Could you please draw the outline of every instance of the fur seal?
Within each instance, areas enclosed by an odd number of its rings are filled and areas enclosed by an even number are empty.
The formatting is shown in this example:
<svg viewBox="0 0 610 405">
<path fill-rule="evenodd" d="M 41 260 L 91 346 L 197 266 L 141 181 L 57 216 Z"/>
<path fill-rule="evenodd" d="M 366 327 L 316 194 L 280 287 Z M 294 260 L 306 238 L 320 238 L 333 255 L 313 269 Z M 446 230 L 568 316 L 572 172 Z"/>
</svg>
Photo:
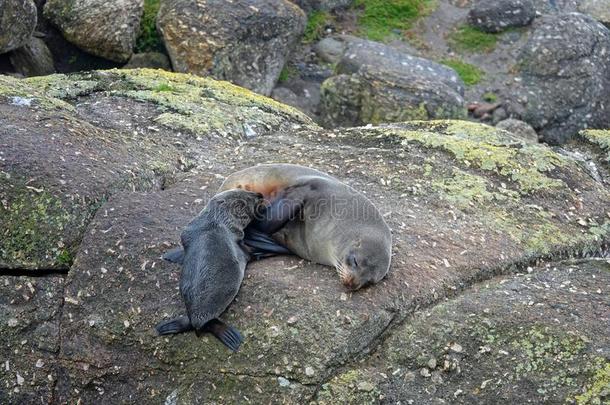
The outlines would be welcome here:
<svg viewBox="0 0 610 405">
<path fill-rule="evenodd" d="M 258 192 L 264 195 L 268 205 L 264 217 L 256 219 L 246 230 L 245 243 L 252 247 L 255 255 L 271 255 L 281 253 L 282 248 L 310 261 L 335 267 L 344 285 L 351 290 L 379 282 L 387 273 L 390 267 L 392 238 L 390 229 L 377 209 L 369 199 L 346 184 L 318 170 L 293 164 L 266 164 L 245 169 L 231 174 L 220 187 L 220 191 L 237 188 Z"/>
<path fill-rule="evenodd" d="M 187 315 L 164 321 L 157 325 L 156 329 L 159 335 L 173 334 L 193 330 L 199 335 L 204 332 L 210 332 L 233 351 L 237 350 L 242 342 L 242 336 L 237 330 L 218 319 L 219 315 L 225 311 L 237 294 L 243 279 L 246 265 L 251 258 L 247 248 L 243 246 L 244 230 L 265 202 L 261 194 L 244 190 L 230 190 L 218 194 L 212 198 L 198 216 L 191 221 L 180 235 L 183 248 L 174 249 L 165 254 L 163 259 L 183 265 L 180 281 L 180 291 L 186 307 Z"/>
</svg>

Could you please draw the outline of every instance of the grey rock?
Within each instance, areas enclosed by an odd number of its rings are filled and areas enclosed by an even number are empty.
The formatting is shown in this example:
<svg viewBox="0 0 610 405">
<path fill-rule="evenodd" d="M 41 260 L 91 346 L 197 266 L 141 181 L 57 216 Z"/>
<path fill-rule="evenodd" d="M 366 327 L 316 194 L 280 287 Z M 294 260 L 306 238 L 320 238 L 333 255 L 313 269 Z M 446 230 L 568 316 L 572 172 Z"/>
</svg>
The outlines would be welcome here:
<svg viewBox="0 0 610 405">
<path fill-rule="evenodd" d="M 10 53 L 10 61 L 16 71 L 25 76 L 38 76 L 51 74 L 55 72 L 53 57 L 50 51 L 42 39 L 35 37 L 31 37 L 28 43 L 27 43 L 22 47 L 15 50 Z"/>
<path fill-rule="evenodd" d="M 323 11 L 330 11 L 343 8 L 347 8 L 352 4 L 354 0 L 291 0 L 301 8 L 307 12 L 316 11 L 320 10 Z"/>
<path fill-rule="evenodd" d="M 577 13 L 566 14 L 545 16 L 536 23 L 535 29 L 518 57 L 521 80 L 513 93 L 515 99 L 525 100 L 520 118 L 534 127 L 546 142 L 553 144 L 563 144 L 581 129 L 589 127 L 596 128 L 606 128 L 610 126 L 610 30 L 589 16 Z M 510 115 L 517 116 L 518 107 L 513 107 Z"/>
<path fill-rule="evenodd" d="M 65 39 L 87 52 L 116 62 L 127 62 L 131 56 L 139 30 L 144 0 L 118 0 L 114 1 L 100 0 L 48 0 L 44 7 L 44 14 L 61 32 Z"/>
<path fill-rule="evenodd" d="M 0 2 L 0 54 L 16 49 L 26 44 L 35 29 L 37 21 L 37 12 L 35 3 L 31 0 L 4 0 Z"/>
<path fill-rule="evenodd" d="M 127 69 L 138 68 L 149 68 L 160 69 L 164 70 L 171 71 L 171 64 L 169 58 L 165 54 L 158 52 L 145 52 L 143 53 L 133 54 L 128 63 L 123 67 Z"/>
<path fill-rule="evenodd" d="M 470 24 L 484 31 L 493 33 L 500 32 L 508 28 L 525 26 L 529 25 L 534 18 L 536 13 L 533 0 L 479 0 L 470 10 L 468 16 L 468 20 Z"/>
<path fill-rule="evenodd" d="M 610 27 L 610 2 L 607 0 L 582 0 L 581 4 L 579 5 L 578 10 L 582 13 L 587 14 L 591 16 L 598 21 L 602 23 L 608 27 Z"/>
<path fill-rule="evenodd" d="M 383 44 L 367 40 L 353 39 L 348 42 L 346 49 L 336 68 L 337 75 L 326 80 L 322 85 L 320 109 L 323 123 L 328 126 L 351 126 L 369 123 L 393 122 L 417 119 L 450 118 L 459 118 L 465 115 L 463 96 L 464 84 L 454 70 L 429 60 L 409 55 Z"/>
<path fill-rule="evenodd" d="M 317 55 L 324 61 L 330 63 L 338 63 L 346 49 L 347 45 L 345 41 L 340 38 L 334 37 L 326 37 L 314 45 L 313 48 Z"/>
<path fill-rule="evenodd" d="M 499 122 L 496 126 L 498 128 L 503 129 L 529 142 L 536 143 L 538 142 L 538 136 L 535 130 L 526 122 L 515 119 L 510 118 Z"/>
<path fill-rule="evenodd" d="M 255 0 L 248 2 L 228 2 L 216 0 L 203 0 L 196 2 L 188 2 L 177 0 L 168 0 L 162 3 L 157 24 L 175 70 L 179 72 L 188 72 L 200 75 L 211 75 L 216 78 L 226 80 L 265 95 L 270 94 L 292 49 L 302 34 L 306 23 L 305 13 L 294 4 L 286 0 Z"/>
<path fill-rule="evenodd" d="M 492 121 L 495 126 L 498 122 L 505 120 L 507 117 L 508 119 L 508 114 L 505 108 L 500 106 L 500 107 L 496 108 L 492 113 Z"/>
</svg>

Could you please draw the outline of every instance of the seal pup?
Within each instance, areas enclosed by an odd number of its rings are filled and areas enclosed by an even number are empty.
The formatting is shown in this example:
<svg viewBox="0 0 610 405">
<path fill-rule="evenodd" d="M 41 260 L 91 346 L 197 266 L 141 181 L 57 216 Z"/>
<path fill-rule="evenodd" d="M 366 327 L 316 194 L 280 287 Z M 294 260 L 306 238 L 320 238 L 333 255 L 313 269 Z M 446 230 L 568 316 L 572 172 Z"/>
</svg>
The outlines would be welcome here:
<svg viewBox="0 0 610 405">
<path fill-rule="evenodd" d="M 173 334 L 193 330 L 199 335 L 204 332 L 210 332 L 234 352 L 238 349 L 243 340 L 239 331 L 220 320 L 218 316 L 225 311 L 237 294 L 243 279 L 246 265 L 250 258 L 249 250 L 243 245 L 244 231 L 264 202 L 262 194 L 243 190 L 230 190 L 218 194 L 212 198 L 198 216 L 191 221 L 180 235 L 183 248 L 174 249 L 163 256 L 165 260 L 183 265 L 180 281 L 180 291 L 184 301 L 187 314 L 160 323 L 155 327 L 159 335 Z"/>
<path fill-rule="evenodd" d="M 369 199 L 351 187 L 327 174 L 311 168 L 290 164 L 266 164 L 245 169 L 231 174 L 220 187 L 220 191 L 238 188 L 259 192 L 264 195 L 268 205 L 264 216 L 254 221 L 246 230 L 245 243 L 253 249 L 254 256 L 278 254 L 282 247 L 305 259 L 321 264 L 335 267 L 344 285 L 351 291 L 378 282 L 385 277 L 390 267 L 392 238 L 390 229 L 377 209 Z"/>
</svg>

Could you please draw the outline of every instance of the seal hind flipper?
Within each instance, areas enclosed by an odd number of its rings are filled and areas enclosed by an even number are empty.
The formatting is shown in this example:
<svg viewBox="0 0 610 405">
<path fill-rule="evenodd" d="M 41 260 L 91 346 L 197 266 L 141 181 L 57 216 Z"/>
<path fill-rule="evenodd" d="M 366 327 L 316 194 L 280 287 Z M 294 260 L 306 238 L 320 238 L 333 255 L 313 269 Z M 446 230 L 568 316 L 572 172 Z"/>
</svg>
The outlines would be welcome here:
<svg viewBox="0 0 610 405">
<path fill-rule="evenodd" d="M 238 330 L 218 319 L 212 319 L 205 324 L 202 331 L 209 332 L 213 334 L 217 338 L 227 347 L 234 352 L 238 350 L 243 340 L 242 336 Z"/>
<path fill-rule="evenodd" d="M 176 248 L 169 251 L 165 253 L 162 257 L 165 260 L 174 263 L 179 264 L 183 264 L 184 256 L 184 250 L 180 247 L 181 248 Z"/>
<path fill-rule="evenodd" d="M 192 330 L 193 328 L 189 319 L 187 316 L 181 316 L 160 322 L 155 328 L 159 335 L 164 335 L 180 333 Z"/>
<path fill-rule="evenodd" d="M 245 228 L 244 242 L 248 248 L 250 255 L 257 259 L 283 254 L 290 255 L 292 252 L 280 244 L 268 235 L 252 227 Z"/>
</svg>

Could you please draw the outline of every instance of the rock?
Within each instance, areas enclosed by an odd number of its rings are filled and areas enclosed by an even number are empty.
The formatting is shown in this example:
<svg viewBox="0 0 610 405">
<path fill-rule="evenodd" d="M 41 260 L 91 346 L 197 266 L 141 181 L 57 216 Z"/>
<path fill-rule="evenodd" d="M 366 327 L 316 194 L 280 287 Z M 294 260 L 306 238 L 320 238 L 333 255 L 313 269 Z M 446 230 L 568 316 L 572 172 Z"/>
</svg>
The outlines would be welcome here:
<svg viewBox="0 0 610 405">
<path fill-rule="evenodd" d="M 325 62 L 334 64 L 339 62 L 344 53 L 346 49 L 347 45 L 341 38 L 335 37 L 326 37 L 314 45 L 313 48 L 317 55 Z"/>
<path fill-rule="evenodd" d="M 470 24 L 486 32 L 495 33 L 500 32 L 508 28 L 526 26 L 530 24 L 536 15 L 535 7 L 532 0 L 478 0 L 471 8 L 468 15 L 468 20 Z"/>
<path fill-rule="evenodd" d="M 137 69 L 101 71 L 18 80 L 0 75 L 0 267 L 40 273 L 52 267 L 70 270 L 56 290 L 31 290 L 25 281 L 5 288 L 0 277 L 0 367 L 8 361 L 12 373 L 1 373 L 1 403 L 55 402 L 60 403 L 237 403 L 248 400 L 253 403 L 371 403 L 384 395 L 391 404 L 393 392 L 385 389 L 396 378 L 409 385 L 423 380 L 406 355 L 437 359 L 437 367 L 426 382 L 436 386 L 438 370 L 446 376 L 436 390 L 439 396 L 457 391 L 455 379 L 466 379 L 481 345 L 491 346 L 494 361 L 500 350 L 512 350 L 510 342 L 501 344 L 468 335 L 467 325 L 488 315 L 478 302 L 497 303 L 489 307 L 521 321 L 520 311 L 541 312 L 543 308 L 526 305 L 529 292 L 541 298 L 556 275 L 537 281 L 538 269 L 529 275 L 540 289 L 497 283 L 492 277 L 539 258 L 575 251 L 596 252 L 608 234 L 604 224 L 610 193 L 576 162 L 543 145 L 527 143 L 506 132 L 484 125 L 460 121 L 411 122 L 378 127 L 325 130 L 294 109 L 226 82 L 156 70 Z M 252 262 L 237 298 L 222 318 L 242 331 L 245 341 L 238 353 L 230 353 L 213 336 L 188 334 L 157 338 L 152 327 L 159 321 L 185 310 L 178 289 L 180 267 L 160 260 L 161 254 L 178 244 L 182 227 L 199 212 L 229 173 L 256 163 L 282 161 L 313 166 L 332 174 L 365 193 L 377 205 L 393 230 L 394 252 L 391 273 L 377 285 L 348 295 L 333 270 L 289 255 Z M 610 272 L 603 276 L 591 272 L 576 280 L 601 289 L 601 296 L 575 282 L 556 302 L 576 300 L 574 317 L 566 310 L 560 319 L 573 319 L 582 330 L 589 315 L 597 325 L 590 337 L 608 336 L 603 311 Z M 456 316 L 404 322 L 418 307 L 424 311 L 437 301 Z M 489 299 L 469 301 L 475 310 L 455 303 L 459 296 L 480 287 Z M 373 372 L 348 369 L 365 365 L 359 359 L 390 362 Z M 544 307 L 543 325 L 554 325 L 554 308 Z M 385 350 L 379 358 L 366 355 L 373 347 Z M 360 382 L 370 382 L 373 391 L 358 391 Z M 15 393 L 15 372 L 25 380 Z M 460 353 L 447 348 L 453 341 L 463 346 Z M 244 123 L 259 135 L 247 139 Z M 486 292 L 485 284 L 498 285 L 499 292 Z M 474 392 L 461 384 L 462 399 Z M 428 325 L 439 334 L 421 335 Z M 573 277 L 567 270 L 560 271 L 562 279 Z M 18 321 L 12 329 L 6 324 L 12 317 Z M 487 377 L 471 381 L 478 388 Z M 286 323 L 293 316 L 299 316 L 295 324 Z M 384 349 L 392 340 L 392 354 Z M 412 337 L 402 328 L 414 328 Z M 512 287 L 524 292 L 516 297 Z"/>
<path fill-rule="evenodd" d="M 15 50 L 10 54 L 10 59 L 11 63 L 17 72 L 27 77 L 30 76 L 41 76 L 55 73 L 53 58 L 50 51 L 42 39 L 35 37 L 31 37 L 28 43 L 22 47 Z"/>
<path fill-rule="evenodd" d="M 31 36 L 36 26 L 37 20 L 37 12 L 35 3 L 31 0 L 3 0 L 0 4 L 0 54 L 19 48 L 26 44 Z"/>
<path fill-rule="evenodd" d="M 305 14 L 295 5 L 286 0 L 255 0 L 248 2 L 226 2 L 214 0 L 204 0 L 196 2 L 187 2 L 175 0 L 167 0 L 161 4 L 157 26 L 161 34 L 175 70 L 181 72 L 188 72 L 204 76 L 211 75 L 216 78 L 226 80 L 265 95 L 270 95 L 290 52 L 302 34 L 306 23 Z"/>
<path fill-rule="evenodd" d="M 464 84 L 453 69 L 425 59 L 405 54 L 383 44 L 365 40 L 351 40 L 336 68 L 338 75 L 328 79 L 323 83 L 321 91 L 321 111 L 322 121 L 328 126 L 351 126 L 369 123 L 395 122 L 408 120 L 465 117 L 465 110 L 463 98 Z"/>
<path fill-rule="evenodd" d="M 610 34 L 608 29 L 588 16 L 576 13 L 567 14 L 544 16 L 537 22 L 529 40 L 521 51 L 518 60 L 522 85 L 515 88 L 516 99 L 526 100 L 523 106 L 524 111 L 520 112 L 518 107 L 513 107 L 514 116 L 521 113 L 521 119 L 533 126 L 546 142 L 553 144 L 563 144 L 582 128 L 610 128 Z"/>
<path fill-rule="evenodd" d="M 528 142 L 537 143 L 538 141 L 538 136 L 536 132 L 530 125 L 525 122 L 510 118 L 499 122 L 496 126 L 498 128 L 503 129 L 519 137 Z"/>
<path fill-rule="evenodd" d="M 503 107 L 498 107 L 493 111 L 492 116 L 492 123 L 495 125 L 500 122 L 508 118 L 508 114 L 505 108 Z"/>
<path fill-rule="evenodd" d="M 582 0 L 578 7 L 578 9 L 581 13 L 589 15 L 598 21 L 610 28 L 610 5 L 607 0 Z"/>
<path fill-rule="evenodd" d="M 143 10 L 144 0 L 125 0 L 117 1 L 95 0 L 48 0 L 44 7 L 44 16 L 50 20 L 61 32 L 66 39 L 80 48 L 92 54 L 117 62 L 127 62 L 131 57 L 140 25 L 140 20 Z"/>
<path fill-rule="evenodd" d="M 332 11 L 337 9 L 346 8 L 350 6 L 355 0 L 291 0 L 297 5 L 308 13 L 319 10 L 324 11 Z"/>
<path fill-rule="evenodd" d="M 171 64 L 168 57 L 164 54 L 159 52 L 145 52 L 143 53 L 133 54 L 128 63 L 124 67 L 125 69 L 142 68 L 162 69 L 163 70 L 171 71 Z"/>
<path fill-rule="evenodd" d="M 405 379 L 399 374 L 391 375 L 380 390 L 387 403 L 410 403 L 418 404 L 443 403 L 456 403 L 455 397 L 459 394 L 460 403 L 505 403 L 509 404 L 582 402 L 601 403 L 608 398 L 608 379 L 610 367 L 610 317 L 606 307 L 610 304 L 610 263 L 603 259 L 594 259 L 553 263 L 549 266 L 535 269 L 533 273 L 507 276 L 494 279 L 428 311 L 422 311 L 400 327 L 377 351 L 377 355 L 360 365 L 344 372 L 358 375 L 362 378 L 375 378 L 379 370 L 392 370 L 413 364 L 417 353 L 425 351 L 447 358 L 460 357 L 459 372 L 443 371 L 435 377 L 443 384 L 430 391 L 428 373 Z M 481 345 L 490 349 L 484 355 L 466 355 L 462 353 L 447 353 L 442 350 L 446 340 L 458 339 L 465 344 L 464 353 L 476 353 Z M 344 397 L 335 397 L 337 403 L 343 403 Z"/>
</svg>

